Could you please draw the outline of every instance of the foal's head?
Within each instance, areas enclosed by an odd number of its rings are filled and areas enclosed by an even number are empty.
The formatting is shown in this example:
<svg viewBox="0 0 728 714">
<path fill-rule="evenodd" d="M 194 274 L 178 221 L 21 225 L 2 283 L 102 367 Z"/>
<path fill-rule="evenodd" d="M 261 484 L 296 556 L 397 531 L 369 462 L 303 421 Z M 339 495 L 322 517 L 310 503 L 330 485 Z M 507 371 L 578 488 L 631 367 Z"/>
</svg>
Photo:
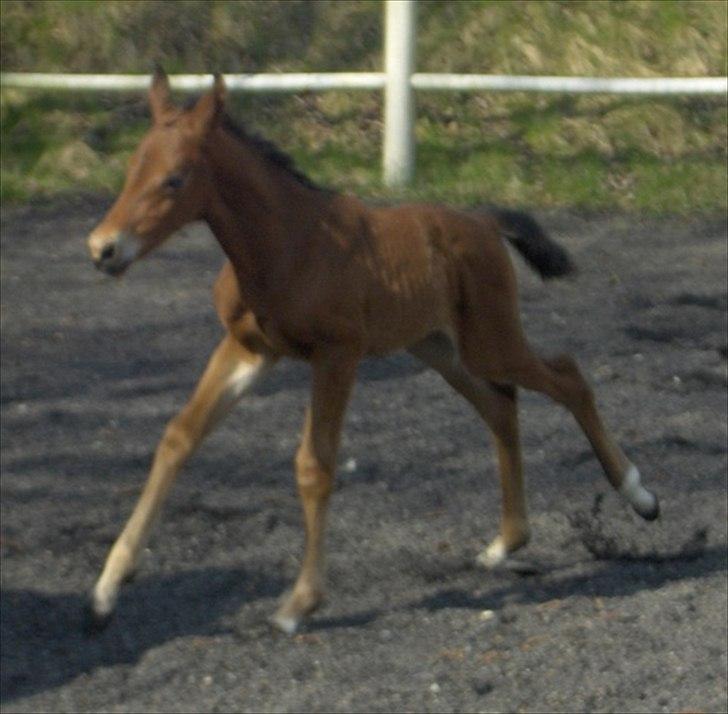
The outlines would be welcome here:
<svg viewBox="0 0 728 714">
<path fill-rule="evenodd" d="M 149 252 L 175 231 L 190 222 L 201 218 L 211 186 L 210 169 L 206 160 L 205 143 L 223 113 L 225 90 L 222 77 L 217 75 L 211 92 L 202 96 L 192 108 L 182 111 L 171 104 L 168 78 L 159 69 L 155 74 L 149 93 L 149 101 L 153 120 L 152 125 L 130 160 L 123 190 L 113 206 L 87 239 L 92 259 L 98 268 L 111 275 L 119 275 L 135 260 Z"/>
</svg>

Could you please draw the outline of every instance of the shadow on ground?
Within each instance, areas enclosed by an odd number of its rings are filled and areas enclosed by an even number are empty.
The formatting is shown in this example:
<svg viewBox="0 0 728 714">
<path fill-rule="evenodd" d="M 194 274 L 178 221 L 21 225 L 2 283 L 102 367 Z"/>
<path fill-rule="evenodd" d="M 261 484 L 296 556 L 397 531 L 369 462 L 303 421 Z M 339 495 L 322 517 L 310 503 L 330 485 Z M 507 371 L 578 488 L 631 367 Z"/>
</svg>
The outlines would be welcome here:
<svg viewBox="0 0 728 714">
<path fill-rule="evenodd" d="M 100 632 L 89 632 L 87 614 L 87 597 L 77 593 L 47 594 L 31 590 L 2 590 L 2 608 L 0 612 L 0 632 L 3 643 L 13 643 L 13 650 L 4 652 L 1 682 L 0 701 L 6 702 L 59 686 L 99 667 L 136 663 L 149 650 L 169 641 L 190 636 L 209 637 L 227 632 L 219 623 L 224 616 L 234 614 L 244 605 L 260 598 L 278 596 L 283 590 L 283 580 L 242 568 L 205 568 L 157 578 L 153 577 L 137 581 L 122 593 L 117 612 L 106 629 Z"/>
</svg>

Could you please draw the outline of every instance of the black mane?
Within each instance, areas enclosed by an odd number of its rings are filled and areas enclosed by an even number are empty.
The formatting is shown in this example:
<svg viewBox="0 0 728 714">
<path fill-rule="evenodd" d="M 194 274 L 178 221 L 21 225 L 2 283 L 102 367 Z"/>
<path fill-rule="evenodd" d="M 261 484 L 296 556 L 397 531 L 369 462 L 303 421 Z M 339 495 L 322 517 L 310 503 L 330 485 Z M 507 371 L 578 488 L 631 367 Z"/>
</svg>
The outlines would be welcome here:
<svg viewBox="0 0 728 714">
<path fill-rule="evenodd" d="M 223 118 L 223 127 L 235 137 L 251 146 L 266 160 L 275 166 L 282 169 L 298 181 L 302 185 L 315 190 L 321 191 L 326 190 L 316 183 L 297 168 L 292 157 L 281 150 L 272 142 L 260 136 L 249 133 L 231 119 L 226 113 Z"/>
<path fill-rule="evenodd" d="M 330 191 L 315 182 L 297 168 L 293 158 L 276 146 L 273 142 L 258 135 L 249 133 L 231 118 L 226 112 L 223 116 L 222 126 L 225 130 L 241 141 L 251 146 L 266 160 L 275 166 L 282 169 L 304 186 L 319 191 Z M 192 97 L 184 104 L 183 111 L 188 111 L 196 105 L 198 98 Z"/>
</svg>

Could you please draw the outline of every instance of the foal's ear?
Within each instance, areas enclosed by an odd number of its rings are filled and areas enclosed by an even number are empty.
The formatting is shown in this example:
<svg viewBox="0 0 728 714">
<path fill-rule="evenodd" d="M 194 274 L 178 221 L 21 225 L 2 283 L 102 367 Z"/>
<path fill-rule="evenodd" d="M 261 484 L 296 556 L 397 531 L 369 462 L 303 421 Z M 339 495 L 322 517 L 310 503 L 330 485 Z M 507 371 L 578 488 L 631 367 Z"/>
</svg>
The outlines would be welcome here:
<svg viewBox="0 0 728 714">
<path fill-rule="evenodd" d="M 161 66 L 156 65 L 149 92 L 149 102 L 153 119 L 155 123 L 160 122 L 169 112 L 172 107 L 170 99 L 170 87 L 168 78 Z"/>
<path fill-rule="evenodd" d="M 207 134 L 215 125 L 222 114 L 224 107 L 226 95 L 226 90 L 224 80 L 222 74 L 216 73 L 214 76 L 214 82 L 211 91 L 202 96 L 191 111 L 190 116 L 193 129 L 198 135 L 203 136 Z"/>
</svg>

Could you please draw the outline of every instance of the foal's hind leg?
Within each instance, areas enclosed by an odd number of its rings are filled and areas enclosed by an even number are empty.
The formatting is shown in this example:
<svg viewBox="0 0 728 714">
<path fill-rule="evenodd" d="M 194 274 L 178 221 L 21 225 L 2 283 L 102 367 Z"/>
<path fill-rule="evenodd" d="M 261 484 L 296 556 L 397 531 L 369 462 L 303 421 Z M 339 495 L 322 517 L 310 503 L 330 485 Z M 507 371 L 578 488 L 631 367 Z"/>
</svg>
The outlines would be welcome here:
<svg viewBox="0 0 728 714">
<path fill-rule="evenodd" d="M 637 513 L 646 520 L 654 520 L 659 514 L 659 504 L 656 496 L 642 486 L 639 472 L 636 466 L 630 462 L 603 423 L 596 406 L 593 393 L 572 357 L 564 355 L 551 359 L 541 359 L 531 354 L 522 364 L 515 376 L 516 381 L 524 387 L 545 393 L 566 407 L 573 415 L 587 437 L 611 484 L 632 506 Z"/>
<path fill-rule="evenodd" d="M 91 608 L 97 625 L 103 625 L 112 612 L 122 583 L 133 572 L 139 553 L 145 542 L 154 520 L 182 465 L 199 444 L 264 370 L 268 360 L 247 350 L 227 335 L 213 353 L 192 397 L 182 411 L 170 421 L 157 448 L 149 476 L 140 498 L 124 529 L 111 549 L 100 577 L 93 590 Z"/>
<path fill-rule="evenodd" d="M 508 555 L 526 544 L 530 537 L 520 451 L 516 388 L 507 386 L 501 387 L 475 377 L 465 369 L 451 340 L 444 335 L 436 334 L 411 348 L 410 352 L 438 372 L 450 385 L 470 402 L 491 429 L 496 446 L 502 493 L 502 512 L 500 533 L 477 559 L 487 567 L 494 567 L 502 563 Z"/>
<path fill-rule="evenodd" d="M 468 370 L 481 377 L 490 379 L 500 384 L 512 384 L 544 393 L 566 407 L 572 413 L 590 442 L 611 484 L 632 506 L 639 515 L 648 520 L 656 518 L 660 510 L 656 496 L 641 486 L 639 471 L 626 457 L 603 423 L 596 407 L 592 392 L 572 357 L 564 356 L 549 360 L 542 360 L 531 351 L 522 332 L 517 308 L 515 279 L 505 263 L 499 281 L 484 281 L 480 275 L 488 273 L 483 265 L 479 271 L 464 271 L 462 287 L 466 298 L 463 304 L 459 332 L 462 359 Z"/>
</svg>

